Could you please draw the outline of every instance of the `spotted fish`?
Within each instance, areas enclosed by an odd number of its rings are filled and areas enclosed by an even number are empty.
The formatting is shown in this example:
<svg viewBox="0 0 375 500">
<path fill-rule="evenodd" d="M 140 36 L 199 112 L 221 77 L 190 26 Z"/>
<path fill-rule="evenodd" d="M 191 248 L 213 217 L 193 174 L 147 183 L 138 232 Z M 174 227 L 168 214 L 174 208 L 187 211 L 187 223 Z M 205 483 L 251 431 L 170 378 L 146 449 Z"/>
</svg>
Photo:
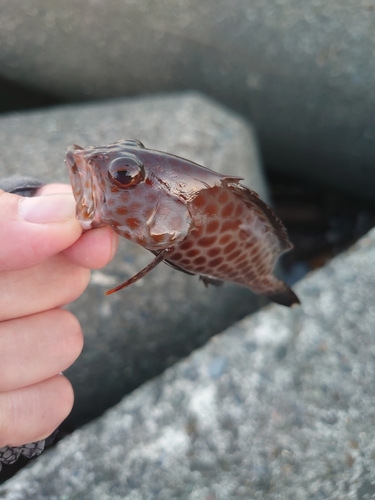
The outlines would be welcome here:
<svg viewBox="0 0 375 500">
<path fill-rule="evenodd" d="M 145 148 L 143 144 L 135 140 L 123 140 L 110 145 L 84 148 L 74 145 L 68 148 L 66 159 L 77 207 L 77 217 L 85 230 L 108 224 L 120 235 L 151 251 L 155 256 L 153 261 L 133 277 L 107 292 L 112 293 L 128 286 L 141 278 L 162 261 L 179 270 L 189 274 L 198 274 L 205 284 L 219 284 L 223 281 L 231 281 L 268 297 L 273 301 L 286 306 L 300 303 L 297 296 L 287 285 L 274 276 L 273 270 L 279 256 L 292 247 L 284 227 L 268 205 L 261 201 L 255 192 L 240 184 L 241 178 L 230 175 L 222 175 L 190 161 L 173 155 Z"/>
</svg>

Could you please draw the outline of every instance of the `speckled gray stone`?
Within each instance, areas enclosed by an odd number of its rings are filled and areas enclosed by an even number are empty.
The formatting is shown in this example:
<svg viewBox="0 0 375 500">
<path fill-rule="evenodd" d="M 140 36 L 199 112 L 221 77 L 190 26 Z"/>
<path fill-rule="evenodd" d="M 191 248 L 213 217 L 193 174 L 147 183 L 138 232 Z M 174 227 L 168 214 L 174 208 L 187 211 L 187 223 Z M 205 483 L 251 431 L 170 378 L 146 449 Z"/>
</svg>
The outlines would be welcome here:
<svg viewBox="0 0 375 500">
<path fill-rule="evenodd" d="M 264 299 L 254 296 L 249 290 L 229 284 L 219 288 L 211 287 L 206 289 L 198 279 L 176 271 L 162 264 L 145 278 L 130 288 L 108 297 L 103 296 L 106 290 L 130 277 L 152 260 L 152 254 L 122 238 L 120 249 L 114 261 L 103 270 L 93 272 L 90 287 L 70 308 L 81 322 L 85 336 L 85 347 L 78 361 L 66 373 L 73 384 L 76 396 L 76 405 L 66 424 L 75 426 L 97 415 L 120 400 L 123 395 L 205 342 L 211 336 L 265 303 Z M 247 184 L 265 197 L 266 193 L 258 158 L 256 144 L 251 129 L 243 120 L 202 96 L 190 93 L 175 95 L 116 101 L 100 104 L 57 108 L 53 110 L 22 114 L 0 119 L 0 178 L 16 173 L 36 176 L 47 181 L 68 181 L 68 173 L 63 161 L 67 145 L 74 143 L 82 145 L 111 143 L 122 138 L 138 138 L 148 147 L 175 153 L 219 171 L 245 176 Z"/>
<path fill-rule="evenodd" d="M 359 195 L 375 201 L 375 86 L 375 11 L 373 0 L 190 0 L 175 2 L 164 0 L 68 0 L 62 1 L 40 0 L 3 0 L 0 21 L 0 74 L 8 78 L 53 93 L 67 99 L 88 99 L 191 88 L 202 90 L 252 119 L 259 134 L 266 164 L 271 167 L 339 186 Z"/>
<path fill-rule="evenodd" d="M 167 500 L 171 499 L 188 500 L 264 499 L 269 500 L 369 500 L 375 496 L 375 303 L 375 231 L 371 231 L 351 250 L 301 281 L 296 288 L 304 304 L 291 310 L 274 305 L 246 318 L 211 340 L 207 345 L 134 392 L 98 420 L 77 431 L 0 488 L 0 496 L 10 500 L 34 498 L 53 500 Z"/>
</svg>

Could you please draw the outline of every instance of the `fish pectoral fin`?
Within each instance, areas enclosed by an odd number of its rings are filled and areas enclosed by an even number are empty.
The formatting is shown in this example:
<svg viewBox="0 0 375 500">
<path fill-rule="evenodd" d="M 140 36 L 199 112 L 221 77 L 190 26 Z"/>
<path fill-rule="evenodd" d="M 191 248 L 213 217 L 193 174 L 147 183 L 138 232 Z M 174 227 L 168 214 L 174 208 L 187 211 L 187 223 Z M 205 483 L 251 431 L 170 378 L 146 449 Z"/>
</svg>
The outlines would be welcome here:
<svg viewBox="0 0 375 500">
<path fill-rule="evenodd" d="M 153 269 L 160 263 L 161 263 L 168 254 L 172 252 L 174 248 L 172 247 L 163 250 L 158 254 L 156 256 L 153 261 L 152 261 L 140 271 L 131 278 L 124 282 L 109 290 L 105 292 L 105 295 L 109 295 L 133 284 L 141 279 L 148 273 Z"/>
<path fill-rule="evenodd" d="M 224 281 L 206 276 L 200 275 L 199 278 L 204 283 L 205 287 L 209 287 L 207 286 L 212 285 L 218 287 L 222 286 L 224 283 Z"/>
<path fill-rule="evenodd" d="M 195 275 L 195 273 L 187 271 L 174 263 L 166 259 L 164 259 L 164 264 L 166 264 L 172 268 L 183 273 L 193 276 Z M 154 255 L 158 255 L 158 253 L 156 251 L 150 250 Z"/>
</svg>

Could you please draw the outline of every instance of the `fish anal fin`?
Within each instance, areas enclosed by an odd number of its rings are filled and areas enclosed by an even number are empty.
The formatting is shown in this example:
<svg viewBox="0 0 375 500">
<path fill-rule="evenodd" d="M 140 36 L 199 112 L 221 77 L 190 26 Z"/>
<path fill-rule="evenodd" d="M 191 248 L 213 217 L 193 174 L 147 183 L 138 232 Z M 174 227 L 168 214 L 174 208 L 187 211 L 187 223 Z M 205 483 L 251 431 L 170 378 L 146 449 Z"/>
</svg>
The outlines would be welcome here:
<svg viewBox="0 0 375 500">
<path fill-rule="evenodd" d="M 205 287 L 208 287 L 210 285 L 217 287 L 219 287 L 223 285 L 224 283 L 224 281 L 206 276 L 200 275 L 199 278 L 204 283 Z"/>
<path fill-rule="evenodd" d="M 168 248 L 163 250 L 146 266 L 142 270 L 137 273 L 131 278 L 124 282 L 109 290 L 105 292 L 105 295 L 109 295 L 114 293 L 124 288 L 128 287 L 141 279 L 153 269 L 161 262 L 162 262 L 167 255 L 174 250 L 173 246 L 172 248 Z"/>
<path fill-rule="evenodd" d="M 255 211 L 260 220 L 269 227 L 269 230 L 273 232 L 276 236 L 278 238 L 280 251 L 284 252 L 292 248 L 293 246 L 288 237 L 287 231 L 283 224 L 270 207 L 265 202 L 261 200 L 256 192 L 238 183 L 229 182 L 227 185 L 229 189 L 244 201 L 244 203 L 251 207 L 251 209 Z"/>
<path fill-rule="evenodd" d="M 300 301 L 296 294 L 295 294 L 291 288 L 284 283 L 280 281 L 280 286 L 276 289 L 265 292 L 262 293 L 272 301 L 278 304 L 290 307 L 294 305 L 299 305 Z"/>
</svg>

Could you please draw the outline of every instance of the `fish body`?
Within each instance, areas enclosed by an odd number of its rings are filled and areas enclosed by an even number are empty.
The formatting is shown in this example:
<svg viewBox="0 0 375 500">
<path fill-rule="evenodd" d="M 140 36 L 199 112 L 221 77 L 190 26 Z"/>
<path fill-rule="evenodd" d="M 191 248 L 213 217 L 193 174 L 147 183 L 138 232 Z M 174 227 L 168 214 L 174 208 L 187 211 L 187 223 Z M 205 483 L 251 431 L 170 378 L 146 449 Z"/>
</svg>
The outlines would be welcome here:
<svg viewBox="0 0 375 500">
<path fill-rule="evenodd" d="M 82 148 L 75 145 L 68 148 L 66 159 L 73 190 L 77 203 L 77 217 L 85 230 L 108 224 L 119 234 L 153 252 L 156 257 L 146 268 L 125 283 L 108 292 L 116 291 L 138 280 L 162 261 L 181 271 L 200 275 L 205 284 L 232 281 L 268 297 L 273 301 L 289 306 L 300 301 L 287 285 L 274 276 L 273 271 L 279 256 L 292 247 L 284 227 L 268 205 L 261 201 L 256 193 L 240 184 L 241 178 L 217 173 L 190 161 L 173 155 L 145 148 L 139 141 L 124 140 L 107 146 Z"/>
</svg>

